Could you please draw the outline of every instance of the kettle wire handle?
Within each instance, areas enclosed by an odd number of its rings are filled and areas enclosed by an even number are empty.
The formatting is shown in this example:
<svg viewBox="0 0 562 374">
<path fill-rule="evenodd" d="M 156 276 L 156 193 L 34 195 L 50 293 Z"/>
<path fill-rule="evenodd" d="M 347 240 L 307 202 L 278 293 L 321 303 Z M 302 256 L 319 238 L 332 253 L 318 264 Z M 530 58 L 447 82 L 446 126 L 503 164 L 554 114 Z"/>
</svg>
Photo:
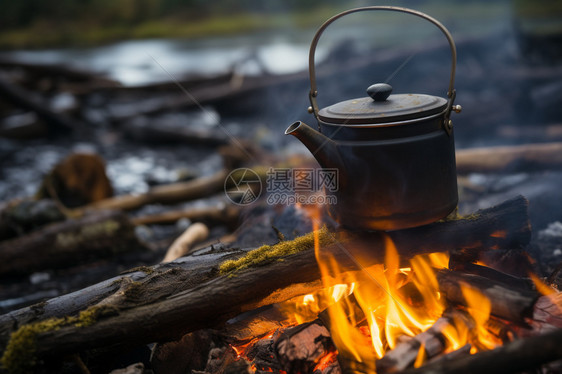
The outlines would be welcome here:
<svg viewBox="0 0 562 374">
<path fill-rule="evenodd" d="M 454 82 L 456 67 L 457 53 L 455 44 L 450 32 L 446 29 L 444 25 L 434 18 L 422 12 L 407 8 L 390 6 L 368 6 L 347 10 L 336 15 L 324 22 L 317 31 L 311 43 L 309 54 L 309 70 L 311 89 L 309 93 L 309 97 L 311 105 L 308 112 L 313 113 L 318 120 L 318 106 L 316 98 L 318 94 L 317 88 L 315 68 L 315 55 L 316 47 L 321 36 L 328 26 L 341 17 L 354 13 L 365 11 L 373 11 L 377 10 L 384 11 L 392 11 L 414 15 L 424 19 L 436 25 L 443 33 L 447 39 L 451 48 L 452 62 L 450 81 L 447 94 L 449 101 L 445 118 L 445 127 L 450 126 L 449 116 L 453 108 L 453 104 L 456 94 L 454 87 Z"/>
</svg>

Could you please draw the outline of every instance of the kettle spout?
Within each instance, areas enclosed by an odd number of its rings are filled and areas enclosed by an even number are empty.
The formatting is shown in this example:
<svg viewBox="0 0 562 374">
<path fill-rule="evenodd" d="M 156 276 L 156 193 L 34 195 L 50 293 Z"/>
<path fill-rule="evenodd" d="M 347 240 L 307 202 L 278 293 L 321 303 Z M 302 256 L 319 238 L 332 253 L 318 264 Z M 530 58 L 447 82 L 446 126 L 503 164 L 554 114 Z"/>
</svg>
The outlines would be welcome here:
<svg viewBox="0 0 562 374">
<path fill-rule="evenodd" d="M 335 142 L 321 133 L 313 129 L 301 121 L 297 121 L 288 127 L 285 132 L 285 135 L 292 135 L 299 139 L 308 149 L 316 159 L 322 168 L 336 168 L 340 170 L 340 172 L 345 169 Z"/>
</svg>

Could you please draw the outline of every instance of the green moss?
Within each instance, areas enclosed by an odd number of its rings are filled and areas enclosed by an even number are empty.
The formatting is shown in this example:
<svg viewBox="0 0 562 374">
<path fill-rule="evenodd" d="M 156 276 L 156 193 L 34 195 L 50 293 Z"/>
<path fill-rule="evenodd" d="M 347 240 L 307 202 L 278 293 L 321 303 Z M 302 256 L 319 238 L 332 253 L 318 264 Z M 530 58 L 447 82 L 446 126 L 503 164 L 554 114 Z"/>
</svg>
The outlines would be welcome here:
<svg viewBox="0 0 562 374">
<path fill-rule="evenodd" d="M 38 334 L 56 330 L 68 323 L 66 318 L 55 318 L 31 324 L 24 325 L 11 334 L 10 340 L 0 361 L 3 367 L 11 374 L 23 374 L 33 372 L 33 368 L 36 364 L 35 349 L 36 351 L 36 338 Z"/>
<path fill-rule="evenodd" d="M 128 274 L 133 273 L 138 271 L 143 272 L 148 275 L 150 275 L 154 273 L 155 271 L 152 267 L 146 266 L 141 266 L 133 268 L 132 268 L 125 271 L 120 274 Z"/>
<path fill-rule="evenodd" d="M 76 247 L 83 243 L 91 241 L 101 237 L 110 237 L 116 234 L 121 227 L 120 223 L 114 220 L 107 220 L 105 221 L 96 223 L 82 227 L 78 230 L 73 232 L 65 232 L 57 234 L 56 241 L 57 246 L 64 248 Z"/>
<path fill-rule="evenodd" d="M 244 269 L 249 267 L 258 266 L 276 259 L 306 250 L 311 250 L 314 246 L 314 232 L 298 237 L 290 241 L 283 241 L 274 245 L 265 245 L 249 252 L 243 257 L 236 260 L 228 260 L 222 263 L 219 267 L 220 274 L 224 275 L 230 273 Z M 326 245 L 336 241 L 324 225 L 319 231 L 319 239 L 320 245 Z"/>
<path fill-rule="evenodd" d="M 118 314 L 118 309 L 114 307 L 107 305 L 102 305 L 98 306 L 94 306 L 80 312 L 78 316 L 76 321 L 73 322 L 76 327 L 84 327 L 91 326 L 101 318 Z"/>
<path fill-rule="evenodd" d="M 52 318 L 38 322 L 24 325 L 10 335 L 10 339 L 4 352 L 0 360 L 1 365 L 11 374 L 23 374 L 32 372 L 37 363 L 36 353 L 36 341 L 39 334 L 55 331 L 65 326 L 73 325 L 77 327 L 86 327 L 92 325 L 102 317 L 117 314 L 118 312 L 117 308 L 109 306 L 93 306 L 79 313 L 77 317 Z"/>
</svg>

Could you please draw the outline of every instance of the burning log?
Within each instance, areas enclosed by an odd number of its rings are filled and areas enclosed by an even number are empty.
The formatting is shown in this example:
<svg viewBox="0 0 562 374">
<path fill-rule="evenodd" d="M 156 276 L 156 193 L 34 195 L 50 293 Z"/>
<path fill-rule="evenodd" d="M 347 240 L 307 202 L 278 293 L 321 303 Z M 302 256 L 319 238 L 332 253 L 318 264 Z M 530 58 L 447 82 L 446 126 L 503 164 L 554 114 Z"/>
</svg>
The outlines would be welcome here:
<svg viewBox="0 0 562 374">
<path fill-rule="evenodd" d="M 491 304 L 491 313 L 496 316 L 517 323 L 525 323 L 525 318 L 532 318 L 533 308 L 539 296 L 538 292 L 525 289 L 519 289 L 491 279 L 475 275 L 458 272 L 443 269 L 438 271 L 437 276 L 440 289 L 449 301 L 458 304 L 464 304 L 466 303 L 461 286 L 463 284 L 476 289 L 490 300 Z"/>
<path fill-rule="evenodd" d="M 515 146 L 503 146 L 480 148 L 463 149 L 456 152 L 456 161 L 458 173 L 463 174 L 474 172 L 486 173 L 487 172 L 497 172 L 512 169 L 538 170 L 559 169 L 562 165 L 562 143 L 545 143 L 543 144 L 527 144 Z"/>
<path fill-rule="evenodd" d="M 414 365 L 420 354 L 424 355 L 423 359 L 430 359 L 442 353 L 446 348 L 446 342 L 442 332 L 454 323 L 450 317 L 445 316 L 440 318 L 427 330 L 417 335 L 404 343 L 399 344 L 392 350 L 385 354 L 385 356 L 376 362 L 377 373 L 390 373 L 404 370 Z"/>
<path fill-rule="evenodd" d="M 106 257 L 123 252 L 144 249 L 143 245 L 136 239 L 133 226 L 125 214 L 113 211 L 102 211 L 74 220 L 69 220 L 53 224 L 25 236 L 5 241 L 0 244 L 0 275 L 19 274 L 24 274 L 48 268 L 55 269 L 84 262 L 88 260 Z"/>
<path fill-rule="evenodd" d="M 453 360 L 442 360 L 425 365 L 418 369 L 402 371 L 403 374 L 443 374 L 447 373 L 466 374 L 478 373 L 482 374 L 511 373 L 534 369 L 544 364 L 557 360 L 562 359 L 562 346 L 559 341 L 562 341 L 562 329 L 558 329 L 549 333 L 518 340 L 511 342 L 492 350 L 480 352 L 473 355 L 457 358 Z"/>
<path fill-rule="evenodd" d="M 317 290 L 319 286 L 315 281 L 319 279 L 320 273 L 312 246 L 313 242 L 311 234 L 303 239 L 297 239 L 299 245 L 297 253 L 285 256 L 281 262 L 276 258 L 260 264 L 265 266 L 253 266 L 230 275 L 218 275 L 219 264 L 224 263 L 224 257 L 217 255 L 212 263 L 181 273 L 188 277 L 179 283 L 169 281 L 160 283 L 156 277 L 162 276 L 162 270 L 146 277 L 145 284 L 158 285 L 158 293 L 132 282 L 131 286 L 143 292 L 126 303 L 105 303 L 119 312 L 109 315 L 103 315 L 86 326 L 80 323 L 60 323 L 56 329 L 42 328 L 53 324 L 47 320 L 34 325 L 23 326 L 19 333 L 30 331 L 35 343 L 30 349 L 31 355 L 44 356 L 63 355 L 109 345 L 121 346 L 136 345 L 157 341 L 176 340 L 188 332 L 219 325 L 226 320 L 247 311 Z M 407 259 L 421 253 L 463 248 L 471 248 L 476 251 L 494 246 L 507 246 L 520 247 L 528 242 L 530 234 L 526 212 L 526 199 L 519 197 L 492 208 L 477 212 L 471 219 L 440 222 L 424 227 L 383 234 L 357 235 L 347 242 L 324 245 L 323 250 L 331 251 L 344 270 L 358 270 L 358 264 L 347 251 L 342 251 L 342 244 L 347 248 L 362 247 L 357 255 L 371 264 L 383 262 L 385 234 L 395 241 L 401 258 Z M 11 330 L 18 312 L 4 317 L 4 329 Z M 19 352 L 16 339 L 6 351 Z M 184 265 L 172 263 L 165 268 L 171 271 Z M 196 260 L 198 256 L 185 257 L 185 262 Z M 266 252 L 275 252 L 273 247 L 265 247 Z M 283 242 L 287 248 L 291 248 L 291 242 Z M 501 236 L 497 235 L 498 230 L 506 234 Z M 127 285 L 122 292 L 126 297 Z M 155 271 L 148 267 L 147 272 Z"/>
</svg>

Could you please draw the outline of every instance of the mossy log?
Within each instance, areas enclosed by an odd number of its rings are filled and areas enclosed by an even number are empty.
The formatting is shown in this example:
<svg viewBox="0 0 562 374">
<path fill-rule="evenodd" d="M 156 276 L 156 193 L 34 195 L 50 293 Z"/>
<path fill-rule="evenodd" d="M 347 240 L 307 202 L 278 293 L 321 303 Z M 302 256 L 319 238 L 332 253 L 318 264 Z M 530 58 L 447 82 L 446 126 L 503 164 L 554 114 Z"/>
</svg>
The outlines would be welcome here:
<svg viewBox="0 0 562 374">
<path fill-rule="evenodd" d="M 188 332 L 203 328 L 220 326 L 226 320 L 247 311 L 317 290 L 320 275 L 314 251 L 307 241 L 298 252 L 280 258 L 276 258 L 223 275 L 219 273 L 220 265 L 224 263 L 224 257 L 212 266 L 207 266 L 204 272 L 199 274 L 199 279 L 192 279 L 190 275 L 198 273 L 190 271 L 182 282 L 168 280 L 156 297 L 152 290 L 140 284 L 131 282 L 134 287 L 121 289 L 121 295 L 131 294 L 128 304 L 113 302 L 111 295 L 105 305 L 119 306 L 119 314 L 104 317 L 87 327 L 69 325 L 36 334 L 33 354 L 39 357 L 63 355 L 100 347 L 136 345 L 158 341 L 176 340 Z M 365 266 L 384 261 L 384 247 L 389 238 L 396 244 L 397 250 L 402 259 L 408 259 L 417 254 L 470 248 L 474 251 L 496 248 L 518 248 L 528 243 L 530 236 L 530 229 L 526 212 L 527 202 L 523 197 L 519 197 L 495 207 L 480 211 L 469 218 L 440 222 L 418 228 L 385 233 L 356 234 L 345 239 L 322 247 L 322 251 L 331 253 L 339 263 L 343 270 L 356 271 L 359 265 Z M 151 276 L 145 279 L 145 286 L 159 283 Z M 178 266 L 174 263 L 167 264 L 169 272 Z M 113 298 L 117 301 L 125 299 L 118 293 Z M 188 261 L 196 255 L 179 259 Z M 5 321 L 14 319 L 7 317 L 2 317 Z M 164 275 L 157 270 L 156 275 Z"/>
<path fill-rule="evenodd" d="M 46 269 L 56 269 L 78 264 L 97 259 L 113 256 L 118 253 L 137 250 L 145 248 L 136 238 L 133 225 L 124 213 L 113 211 L 99 211 L 94 214 L 90 214 L 80 219 L 71 219 L 49 225 L 22 237 L 0 242 L 0 276 L 19 274 L 27 274 Z"/>
</svg>

